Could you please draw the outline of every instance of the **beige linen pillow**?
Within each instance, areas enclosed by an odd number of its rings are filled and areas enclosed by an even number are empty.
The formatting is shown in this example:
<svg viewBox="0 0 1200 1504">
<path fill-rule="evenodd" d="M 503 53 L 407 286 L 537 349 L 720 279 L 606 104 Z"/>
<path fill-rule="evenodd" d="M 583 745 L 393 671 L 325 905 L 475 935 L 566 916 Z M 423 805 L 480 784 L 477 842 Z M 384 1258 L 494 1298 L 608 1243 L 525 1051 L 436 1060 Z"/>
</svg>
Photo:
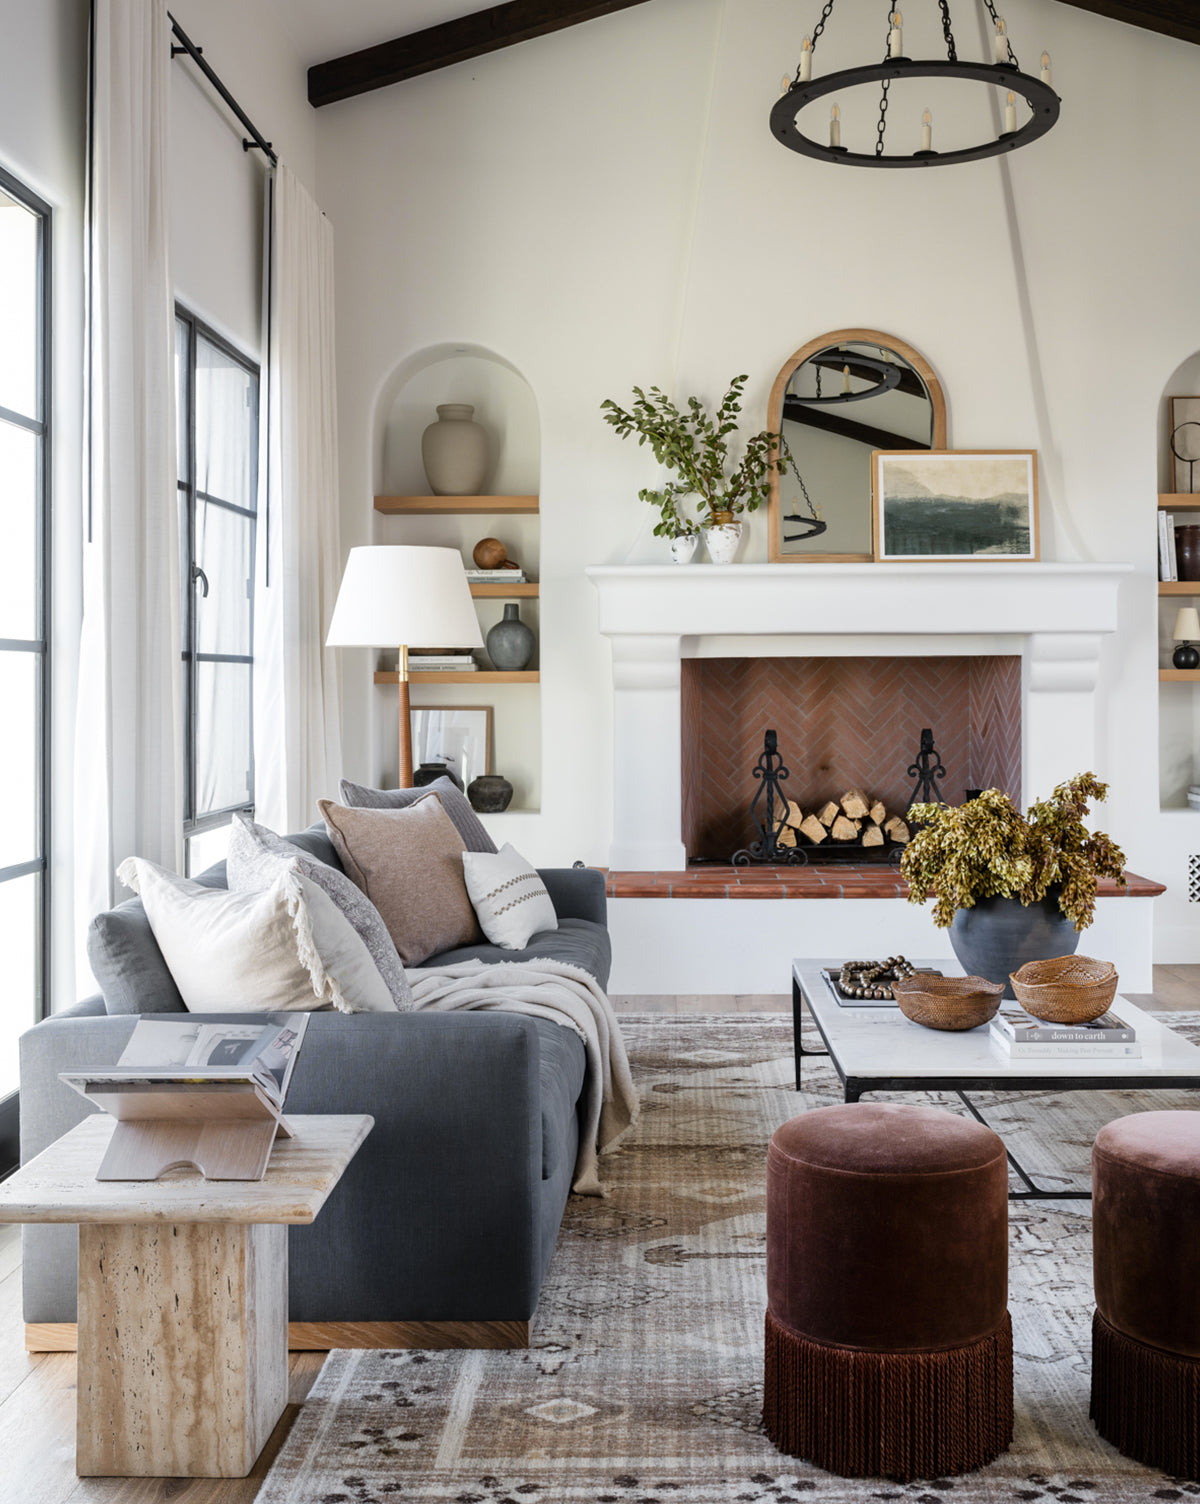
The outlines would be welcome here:
<svg viewBox="0 0 1200 1504">
<path fill-rule="evenodd" d="M 343 806 L 328 800 L 318 800 L 318 807 L 347 874 L 365 892 L 380 913 L 405 967 L 414 966 L 442 951 L 484 940 L 464 882 L 462 859 L 464 842 L 434 793 L 403 809 L 366 809 Z"/>
<path fill-rule="evenodd" d="M 538 872 L 507 842 L 496 854 L 465 852 L 462 859 L 468 894 L 487 939 L 501 948 L 517 950 L 528 947 L 534 934 L 558 929 L 557 913 Z"/>
</svg>

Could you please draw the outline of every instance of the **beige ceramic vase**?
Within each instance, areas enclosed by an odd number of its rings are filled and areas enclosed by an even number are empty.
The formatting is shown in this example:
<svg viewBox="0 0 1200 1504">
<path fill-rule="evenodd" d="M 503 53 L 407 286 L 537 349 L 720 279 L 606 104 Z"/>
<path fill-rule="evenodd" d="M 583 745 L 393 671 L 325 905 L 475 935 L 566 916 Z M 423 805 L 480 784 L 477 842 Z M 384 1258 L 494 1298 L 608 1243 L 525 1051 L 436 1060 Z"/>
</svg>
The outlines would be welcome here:
<svg viewBox="0 0 1200 1504">
<path fill-rule="evenodd" d="M 464 496 L 482 494 L 487 471 L 488 449 L 486 433 L 473 419 L 474 406 L 468 404 L 450 403 L 437 406 L 438 420 L 424 430 L 421 443 L 422 461 L 433 495 Z"/>
</svg>

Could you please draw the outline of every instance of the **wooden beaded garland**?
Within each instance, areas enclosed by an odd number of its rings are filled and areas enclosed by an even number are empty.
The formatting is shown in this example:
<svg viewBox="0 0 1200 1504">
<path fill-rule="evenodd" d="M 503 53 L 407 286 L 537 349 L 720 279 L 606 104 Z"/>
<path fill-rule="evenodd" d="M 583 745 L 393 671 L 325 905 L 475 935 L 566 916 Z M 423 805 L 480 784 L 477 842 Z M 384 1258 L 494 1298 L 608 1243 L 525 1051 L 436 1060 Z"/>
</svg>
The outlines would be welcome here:
<svg viewBox="0 0 1200 1504">
<path fill-rule="evenodd" d="M 871 1000 L 887 1000 L 895 998 L 890 984 L 915 973 L 915 967 L 902 955 L 888 957 L 883 961 L 859 960 L 846 962 L 841 966 L 838 985 L 842 995 L 849 998 Z"/>
</svg>

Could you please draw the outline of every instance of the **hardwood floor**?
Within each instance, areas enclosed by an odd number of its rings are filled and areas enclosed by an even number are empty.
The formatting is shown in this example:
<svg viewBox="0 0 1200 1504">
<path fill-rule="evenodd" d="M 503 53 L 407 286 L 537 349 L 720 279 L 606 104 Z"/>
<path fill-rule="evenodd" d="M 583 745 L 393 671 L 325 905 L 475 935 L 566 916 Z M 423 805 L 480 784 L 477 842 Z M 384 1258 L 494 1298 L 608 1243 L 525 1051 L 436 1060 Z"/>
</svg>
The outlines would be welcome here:
<svg viewBox="0 0 1200 1504">
<path fill-rule="evenodd" d="M 0 1237 L 0 1504 L 169 1504 L 250 1504 L 323 1362 L 322 1353 L 297 1353 L 290 1355 L 290 1403 L 250 1478 L 234 1480 L 80 1479 L 74 1472 L 75 1364 L 74 1354 L 30 1355 L 24 1352 L 20 1286 L 20 1241 L 18 1228 L 2 1227 Z M 650 1012 L 668 1014 L 791 1010 L 790 994 L 763 995 L 628 995 L 612 997 L 618 1013 Z M 1200 1008 L 1200 965 L 1156 966 L 1153 993 L 1132 998 L 1142 1007 L 1178 1010 Z"/>
</svg>

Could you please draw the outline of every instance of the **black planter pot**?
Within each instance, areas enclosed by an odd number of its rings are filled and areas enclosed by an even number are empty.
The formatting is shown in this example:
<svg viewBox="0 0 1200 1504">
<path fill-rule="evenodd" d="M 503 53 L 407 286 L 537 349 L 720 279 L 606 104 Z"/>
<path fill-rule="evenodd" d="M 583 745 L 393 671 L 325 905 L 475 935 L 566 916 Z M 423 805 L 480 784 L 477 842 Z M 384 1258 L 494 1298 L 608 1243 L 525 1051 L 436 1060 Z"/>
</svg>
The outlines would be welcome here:
<svg viewBox="0 0 1200 1504">
<path fill-rule="evenodd" d="M 992 897 L 979 900 L 973 908 L 957 910 L 948 934 L 954 953 L 967 973 L 1005 986 L 1004 997 L 1011 1000 L 1014 996 L 1008 976 L 1028 961 L 1048 959 L 1075 953 L 1081 937 L 1069 920 L 1062 914 L 1056 897 L 1050 896 L 1038 903 L 1027 906 L 1012 898 Z"/>
</svg>

